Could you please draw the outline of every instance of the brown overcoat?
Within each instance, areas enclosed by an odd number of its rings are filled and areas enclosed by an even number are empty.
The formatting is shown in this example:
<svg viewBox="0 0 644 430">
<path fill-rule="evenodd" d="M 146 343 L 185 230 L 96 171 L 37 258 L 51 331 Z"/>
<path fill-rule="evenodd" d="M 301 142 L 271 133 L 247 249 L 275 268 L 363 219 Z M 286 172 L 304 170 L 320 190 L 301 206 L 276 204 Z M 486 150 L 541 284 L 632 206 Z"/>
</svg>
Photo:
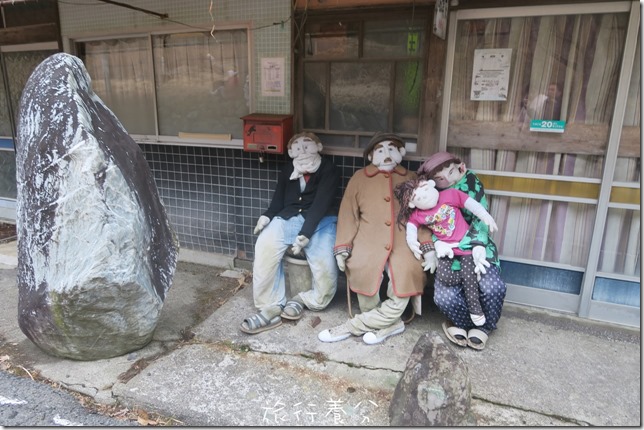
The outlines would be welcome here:
<svg viewBox="0 0 644 430">
<path fill-rule="evenodd" d="M 389 262 L 394 292 L 399 298 L 422 294 L 427 279 L 420 262 L 416 259 L 406 243 L 405 228 L 395 223 L 400 205 L 393 192 L 395 186 L 407 180 L 416 178 L 416 174 L 399 165 L 391 172 L 383 172 L 371 164 L 353 174 L 343 195 L 339 211 L 335 246 L 334 250 L 336 254 L 343 251 L 349 252 L 345 271 L 350 289 L 356 293 L 372 296 L 378 292 L 386 263 Z"/>
</svg>

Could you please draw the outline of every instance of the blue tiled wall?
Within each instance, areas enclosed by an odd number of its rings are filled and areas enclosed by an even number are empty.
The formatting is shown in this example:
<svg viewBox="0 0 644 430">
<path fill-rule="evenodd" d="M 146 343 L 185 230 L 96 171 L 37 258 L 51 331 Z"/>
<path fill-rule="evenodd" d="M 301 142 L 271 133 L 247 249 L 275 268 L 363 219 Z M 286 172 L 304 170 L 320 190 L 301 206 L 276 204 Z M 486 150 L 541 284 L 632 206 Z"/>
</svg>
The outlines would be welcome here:
<svg viewBox="0 0 644 430">
<path fill-rule="evenodd" d="M 178 235 L 182 248 L 252 260 L 254 256 L 254 245 L 256 237 L 253 232 L 257 220 L 270 203 L 279 173 L 284 163 L 292 161 L 287 155 L 265 154 L 263 163 L 259 161 L 258 154 L 232 149 L 208 148 L 142 144 L 141 147 L 152 170 L 161 196 L 171 221 Z M 364 167 L 366 161 L 360 157 L 330 156 L 341 171 L 342 185 L 337 194 L 338 203 L 349 179 L 357 169 Z M 403 161 L 403 165 L 413 170 L 419 168 L 419 162 Z"/>
</svg>

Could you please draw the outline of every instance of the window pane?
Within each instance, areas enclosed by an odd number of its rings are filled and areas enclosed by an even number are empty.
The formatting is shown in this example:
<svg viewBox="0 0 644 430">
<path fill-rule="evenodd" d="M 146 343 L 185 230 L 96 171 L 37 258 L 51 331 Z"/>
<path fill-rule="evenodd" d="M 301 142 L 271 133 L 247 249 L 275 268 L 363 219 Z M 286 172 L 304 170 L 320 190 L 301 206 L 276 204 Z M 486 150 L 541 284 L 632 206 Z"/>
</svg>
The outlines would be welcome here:
<svg viewBox="0 0 644 430">
<path fill-rule="evenodd" d="M 344 147 L 349 148 L 355 147 L 355 138 L 352 136 L 340 135 L 336 135 L 317 133 L 324 146 L 340 147 Z"/>
<path fill-rule="evenodd" d="M 16 199 L 17 195 L 16 172 L 16 157 L 14 151 L 0 150 L 0 197 L 7 198 Z"/>
<path fill-rule="evenodd" d="M 307 18 L 302 50 L 296 52 L 302 65 L 303 89 L 304 94 L 300 97 L 303 128 L 318 132 L 325 130 L 336 136 L 346 136 L 332 139 L 331 146 L 360 148 L 364 137 L 370 138 L 376 131 L 399 132 L 411 143 L 415 142 L 419 127 L 420 101 L 425 71 L 423 54 L 427 52 L 425 39 L 428 22 L 427 11 L 418 12 L 412 22 L 407 13 L 387 13 L 382 11 L 375 15 L 358 12 L 338 19 L 327 16 L 311 16 Z M 411 144 L 409 151 L 415 152 Z"/>
<path fill-rule="evenodd" d="M 335 63 L 331 65 L 331 85 L 330 128 L 336 130 L 361 131 L 370 131 L 389 130 L 388 123 L 390 106 L 391 78 L 392 68 L 390 63 L 374 62 L 376 63 Z"/>
<path fill-rule="evenodd" d="M 113 112 L 128 132 L 132 134 L 140 134 L 155 135 L 154 104 L 154 90 L 152 69 L 149 60 L 149 44 L 147 38 L 130 38 L 126 39 L 87 42 L 80 45 L 81 55 L 92 81 L 92 86 L 95 92 Z"/>
<path fill-rule="evenodd" d="M 504 227 L 494 234 L 493 238 L 499 249 L 500 254 L 514 257 L 565 264 L 582 268 L 586 263 L 595 215 L 595 206 L 577 203 L 557 202 L 545 200 L 510 197 L 488 196 L 490 203 L 490 211 L 498 225 Z"/>
<path fill-rule="evenodd" d="M 501 266 L 504 282 L 512 284 L 571 294 L 580 294 L 583 277 L 583 272 L 569 270 L 515 262 L 501 260 Z"/>
<path fill-rule="evenodd" d="M 608 143 L 608 133 L 615 102 L 617 83 L 624 45 L 628 14 L 598 14 L 508 18 L 462 21 L 458 23 L 450 108 L 450 122 L 448 137 L 451 146 L 502 150 L 569 154 L 569 162 L 590 165 L 603 164 L 592 157 L 603 157 Z M 512 55 L 507 84 L 507 99 L 502 101 L 471 100 L 473 69 L 472 65 L 476 49 L 511 49 Z M 546 133 L 529 130 L 532 119 L 553 119 L 566 121 L 564 133 Z M 597 177 L 597 170 L 589 170 L 592 177 Z M 488 156 L 488 161 L 495 161 L 495 156 Z M 497 168 L 492 165 L 484 168 Z"/>
<path fill-rule="evenodd" d="M 159 124 L 159 134 L 164 135 L 178 135 L 183 132 L 192 133 L 232 134 L 232 138 L 242 138 L 242 122 L 241 117 L 249 113 L 248 80 L 247 36 L 245 30 L 233 30 L 229 31 L 218 31 L 215 38 L 209 32 L 165 35 L 153 37 L 155 71 Z"/>
<path fill-rule="evenodd" d="M 475 170 L 503 171 L 553 176 L 548 179 L 514 181 L 511 190 L 499 184 L 483 182 L 487 189 L 529 193 L 526 187 L 535 185 L 541 194 L 567 197 L 565 192 L 588 195 L 570 195 L 574 197 L 598 198 L 599 184 L 557 182 L 557 176 L 601 178 L 603 170 L 625 39 L 628 14 L 573 15 L 472 20 L 458 22 L 448 129 L 448 151 L 460 153 L 467 165 Z M 495 196 L 491 208 L 501 229 L 494 237 L 502 255 L 570 265 L 582 268 L 586 265 L 597 207 L 593 204 Z M 509 49 L 513 50 L 507 84 L 507 99 L 500 101 L 471 100 L 474 55 L 477 49 Z M 530 120 L 550 118 L 566 121 L 564 133 L 547 133 L 530 130 Z"/>
<path fill-rule="evenodd" d="M 625 118 L 620 142 L 619 153 L 623 156 L 617 157 L 614 175 L 614 181 L 624 182 L 632 187 L 621 187 L 619 183 L 613 185 L 611 195 L 611 202 L 640 206 L 641 184 L 641 149 L 639 144 L 631 145 L 628 137 L 639 139 L 640 134 L 641 76 L 640 51 L 640 41 L 638 36 L 638 46 L 636 51 L 626 104 Z M 641 260 L 641 211 L 616 208 L 609 208 L 607 215 L 598 268 L 599 271 L 639 277 Z M 606 288 L 618 285 L 618 283 L 605 283 Z M 593 296 L 597 294 L 597 288 L 601 285 L 598 279 Z M 621 296 L 616 292 L 611 294 L 614 298 Z"/>
<path fill-rule="evenodd" d="M 8 101 L 11 105 L 16 123 L 16 125 L 19 112 L 19 104 L 23 89 L 33 70 L 43 61 L 48 57 L 56 52 L 56 50 L 46 50 L 42 51 L 9 52 L 4 54 L 5 59 L 9 89 Z M 2 119 L 3 127 L 2 133 L 7 132 L 6 136 L 11 136 L 10 126 L 7 117 L 6 124 L 4 118 Z M 2 116 L 6 113 L 2 111 Z"/>
<path fill-rule="evenodd" d="M 629 306 L 640 307 L 641 299 L 640 282 L 631 282 L 605 278 L 597 277 L 595 283 L 592 296 L 593 300 L 601 301 Z"/>
<path fill-rule="evenodd" d="M 305 56 L 311 58 L 322 57 L 345 58 L 358 58 L 359 23 L 355 22 L 348 22 L 334 21 L 332 22 L 312 23 L 307 26 L 307 32 L 305 35 Z"/>
<path fill-rule="evenodd" d="M 614 208 L 610 208 L 608 212 L 598 268 L 599 270 L 604 272 L 621 274 L 640 277 L 641 246 L 640 231 L 641 222 L 640 211 Z"/>
<path fill-rule="evenodd" d="M 372 138 L 372 136 L 360 136 L 359 139 L 359 148 L 361 148 L 363 149 L 370 145 L 369 144 Z"/>
<path fill-rule="evenodd" d="M 304 128 L 311 129 L 325 129 L 325 115 L 327 84 L 326 63 L 306 63 L 304 66 L 304 79 L 303 112 L 303 120 Z"/>
<path fill-rule="evenodd" d="M 639 187 L 641 175 L 641 144 L 640 140 L 641 132 L 641 93 L 642 89 L 641 84 L 641 51 L 640 38 L 638 34 L 638 39 L 636 51 L 636 56 L 634 60 L 626 103 L 625 116 L 620 143 L 619 153 L 613 179 L 615 181 L 628 182 L 637 183 Z"/>
<path fill-rule="evenodd" d="M 0 85 L 0 136 L 12 137 L 11 119 L 10 114 L 8 103 L 9 103 L 9 98 L 4 85 Z M 0 67 L 0 78 L 4 83 L 3 73 L 2 69 Z"/>
<path fill-rule="evenodd" d="M 8 95 L 4 85 L 0 85 L 0 132 L 0 136 L 13 137 L 11 126 L 9 106 L 12 108 L 16 125 L 20 109 L 19 104 L 23 89 L 33 70 L 48 57 L 58 51 L 55 50 L 43 50 L 41 51 L 10 52 L 4 53 L 9 88 Z M 4 148 L 11 148 L 7 150 L 0 150 L 0 197 L 15 199 L 17 195 L 16 178 L 16 159 L 14 150 L 9 140 L 2 142 Z"/>
<path fill-rule="evenodd" d="M 423 26 L 420 24 L 420 20 L 416 20 L 415 25 L 411 26 L 409 22 L 405 21 L 378 21 L 364 22 L 365 29 L 363 55 L 366 57 L 399 57 L 418 56 L 422 53 L 424 36 Z"/>
<path fill-rule="evenodd" d="M 418 133 L 418 123 L 421 94 L 422 71 L 422 67 L 419 61 L 401 62 L 396 65 L 396 76 L 394 102 L 394 132 L 416 134 Z"/>
</svg>

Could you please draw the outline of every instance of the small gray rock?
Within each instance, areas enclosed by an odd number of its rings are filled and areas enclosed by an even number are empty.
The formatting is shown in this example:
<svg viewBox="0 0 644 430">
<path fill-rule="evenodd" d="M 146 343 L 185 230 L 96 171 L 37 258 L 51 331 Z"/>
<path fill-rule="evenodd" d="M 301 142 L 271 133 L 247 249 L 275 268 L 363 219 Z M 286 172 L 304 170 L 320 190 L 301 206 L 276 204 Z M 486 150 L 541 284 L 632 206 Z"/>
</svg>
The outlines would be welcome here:
<svg viewBox="0 0 644 430">
<path fill-rule="evenodd" d="M 389 408 L 390 426 L 466 426 L 477 425 L 470 411 L 471 397 L 471 386 L 466 365 L 443 341 L 437 333 L 429 332 L 420 337 L 407 362 L 403 376 L 396 387 Z"/>
</svg>

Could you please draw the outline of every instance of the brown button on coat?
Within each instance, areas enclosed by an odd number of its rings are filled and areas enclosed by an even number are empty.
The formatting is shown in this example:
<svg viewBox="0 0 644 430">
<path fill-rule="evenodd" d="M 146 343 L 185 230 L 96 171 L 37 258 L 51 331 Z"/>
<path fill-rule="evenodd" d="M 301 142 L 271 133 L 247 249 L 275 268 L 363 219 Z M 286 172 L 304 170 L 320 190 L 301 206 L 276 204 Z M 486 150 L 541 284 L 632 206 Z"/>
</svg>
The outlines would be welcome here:
<svg viewBox="0 0 644 430">
<path fill-rule="evenodd" d="M 420 261 L 416 259 L 406 243 L 405 228 L 395 222 L 399 211 L 399 202 L 394 196 L 393 191 L 397 184 L 416 178 L 416 174 L 399 165 L 391 172 L 383 172 L 371 164 L 355 173 L 349 181 L 341 202 L 338 218 L 335 246 L 336 250 L 349 250 L 350 255 L 346 262 L 346 272 L 349 288 L 354 292 L 369 296 L 378 293 L 386 263 L 389 262 L 394 292 L 397 297 L 406 297 L 422 294 L 426 280 L 425 274 Z"/>
</svg>

